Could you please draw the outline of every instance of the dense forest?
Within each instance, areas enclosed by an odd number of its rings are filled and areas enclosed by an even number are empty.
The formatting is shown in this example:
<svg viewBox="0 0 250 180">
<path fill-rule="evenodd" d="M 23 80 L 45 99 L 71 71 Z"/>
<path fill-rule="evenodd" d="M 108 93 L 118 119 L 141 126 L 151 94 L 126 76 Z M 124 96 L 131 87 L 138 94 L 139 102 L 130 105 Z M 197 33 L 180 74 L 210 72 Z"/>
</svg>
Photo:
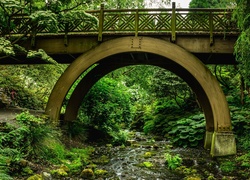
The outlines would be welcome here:
<svg viewBox="0 0 250 180">
<path fill-rule="evenodd" d="M 100 9 L 101 0 L 38 0 L 32 1 L 0 0 L 0 28 L 1 32 L 0 43 L 0 60 L 9 57 L 13 57 L 20 52 L 26 55 L 31 62 L 34 57 L 42 59 L 45 64 L 35 65 L 0 65 L 0 108 L 21 108 L 25 111 L 16 116 L 15 122 L 7 125 L 1 124 L 4 128 L 0 131 L 0 179 L 13 179 L 22 177 L 30 180 L 42 178 L 39 174 L 42 166 L 58 167 L 49 172 L 55 177 L 59 178 L 78 173 L 90 163 L 90 154 L 94 151 L 91 143 L 109 144 L 113 146 L 126 146 L 132 131 L 138 131 L 170 139 L 173 146 L 182 147 L 202 147 L 205 130 L 205 118 L 194 93 L 182 79 L 170 72 L 156 66 L 144 65 L 129 66 L 115 70 L 99 80 L 86 95 L 79 111 L 77 120 L 63 129 L 53 126 L 45 115 L 35 116 L 24 110 L 44 110 L 53 87 L 58 79 L 67 67 L 67 64 L 59 64 L 41 49 L 36 51 L 27 50 L 20 45 L 21 38 L 12 37 L 10 33 L 11 29 L 15 24 L 10 21 L 11 17 L 21 13 L 27 14 L 33 22 L 48 28 L 53 32 L 57 32 L 59 21 L 71 22 L 75 17 L 87 18 L 93 21 L 93 27 L 96 23 L 96 18 L 89 15 L 86 10 Z M 191 0 L 189 8 L 234 8 L 232 20 L 237 22 L 237 26 L 241 32 L 235 45 L 234 53 L 237 61 L 237 65 L 207 65 L 219 82 L 226 96 L 230 109 L 233 127 L 236 139 L 239 154 L 223 163 L 231 167 L 231 171 L 241 171 L 245 178 L 249 178 L 250 160 L 250 111 L 250 62 L 250 0 Z M 162 7 L 171 7 L 171 1 L 155 0 L 146 1 L 142 0 L 106 0 L 104 8 L 111 9 L 133 8 Z M 73 90 L 71 89 L 65 99 L 65 105 Z M 92 171 L 96 176 L 103 171 Z M 28 35 L 24 33 L 22 39 Z M 178 159 L 175 155 L 176 164 Z M 82 170 L 82 177 L 85 177 Z"/>
</svg>

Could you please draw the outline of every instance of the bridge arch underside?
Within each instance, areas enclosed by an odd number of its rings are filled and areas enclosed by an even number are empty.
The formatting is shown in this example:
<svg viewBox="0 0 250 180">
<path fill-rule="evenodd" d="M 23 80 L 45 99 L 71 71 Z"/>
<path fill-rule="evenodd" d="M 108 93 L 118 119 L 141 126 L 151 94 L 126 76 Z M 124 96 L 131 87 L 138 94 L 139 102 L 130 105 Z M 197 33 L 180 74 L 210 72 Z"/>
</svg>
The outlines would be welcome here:
<svg viewBox="0 0 250 180">
<path fill-rule="evenodd" d="M 206 148 L 211 149 L 211 156 L 221 156 L 235 154 L 236 152 L 235 138 L 232 132 L 229 110 L 225 97 L 217 81 L 211 73 L 195 56 L 178 46 L 174 44 L 158 39 L 146 37 L 125 37 L 115 39 L 102 43 L 98 46 L 77 58 L 66 70 L 60 78 L 54 88 L 49 99 L 46 109 L 46 113 L 54 120 L 58 120 L 62 104 L 65 97 L 70 88 L 80 75 L 92 65 L 97 64 L 81 81 L 75 89 L 67 105 L 63 121 L 71 121 L 76 119 L 80 105 L 84 97 L 91 87 L 102 77 L 108 73 L 118 68 L 130 65 L 142 64 L 153 65 L 161 67 L 171 71 L 183 79 L 192 89 L 195 93 L 200 104 L 204 112 L 206 120 L 206 132 L 204 146 Z"/>
</svg>

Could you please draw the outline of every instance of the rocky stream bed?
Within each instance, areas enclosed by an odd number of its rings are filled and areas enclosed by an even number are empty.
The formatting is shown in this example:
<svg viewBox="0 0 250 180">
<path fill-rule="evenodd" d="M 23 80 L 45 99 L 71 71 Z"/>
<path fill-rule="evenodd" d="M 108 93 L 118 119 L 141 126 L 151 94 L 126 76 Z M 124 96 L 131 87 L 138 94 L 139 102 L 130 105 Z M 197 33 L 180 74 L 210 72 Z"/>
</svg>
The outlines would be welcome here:
<svg viewBox="0 0 250 180">
<path fill-rule="evenodd" d="M 93 162 L 98 165 L 98 168 L 107 171 L 106 175 L 99 179 L 114 180 L 174 180 L 187 179 L 191 180 L 200 179 L 239 179 L 236 174 L 223 174 L 220 169 L 218 160 L 209 156 L 209 151 L 202 148 L 173 148 L 168 141 L 149 136 L 146 136 L 142 133 L 136 132 L 134 138 L 135 139 L 129 141 L 130 145 L 128 146 L 123 146 L 113 147 L 110 145 L 100 146 L 96 146 L 93 155 Z M 173 158 L 177 154 L 182 160 L 181 166 L 173 170 L 169 168 L 166 162 L 166 154 L 171 154 Z"/>
</svg>

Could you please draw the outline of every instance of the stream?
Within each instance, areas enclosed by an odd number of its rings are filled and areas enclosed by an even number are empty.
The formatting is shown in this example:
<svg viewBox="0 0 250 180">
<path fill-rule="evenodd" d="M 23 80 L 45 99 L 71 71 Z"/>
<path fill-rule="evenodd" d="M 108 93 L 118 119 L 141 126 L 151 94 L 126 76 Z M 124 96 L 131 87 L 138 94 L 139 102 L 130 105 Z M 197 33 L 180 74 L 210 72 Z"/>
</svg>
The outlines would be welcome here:
<svg viewBox="0 0 250 180">
<path fill-rule="evenodd" d="M 205 179 L 211 178 L 222 179 L 223 176 L 219 168 L 217 161 L 209 155 L 209 151 L 202 148 L 173 148 L 170 143 L 170 142 L 163 139 L 159 139 L 151 136 L 146 136 L 142 133 L 136 132 L 133 139 L 128 141 L 129 145 L 125 146 L 112 147 L 111 145 L 101 146 L 96 146 L 93 155 L 93 163 L 97 164 L 99 169 L 106 170 L 108 173 L 101 179 L 112 180 L 150 180 L 148 179 L 157 180 L 176 180 L 192 178 Z M 165 156 L 166 152 L 174 156 L 178 154 L 182 159 L 182 163 L 180 167 L 174 170 L 169 170 L 166 163 Z"/>
</svg>

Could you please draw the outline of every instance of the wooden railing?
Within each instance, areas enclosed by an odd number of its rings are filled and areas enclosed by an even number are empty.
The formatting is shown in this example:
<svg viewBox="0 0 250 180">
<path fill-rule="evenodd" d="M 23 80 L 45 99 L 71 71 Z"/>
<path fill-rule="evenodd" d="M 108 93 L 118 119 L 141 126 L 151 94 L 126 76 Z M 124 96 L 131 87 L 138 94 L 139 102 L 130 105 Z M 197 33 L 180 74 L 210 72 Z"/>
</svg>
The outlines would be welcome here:
<svg viewBox="0 0 250 180">
<path fill-rule="evenodd" d="M 218 34 L 222 35 L 237 34 L 238 32 L 236 22 L 232 21 L 232 17 L 233 9 L 176 9 L 174 4 L 172 8 L 160 9 L 128 9 L 112 10 L 104 9 L 103 4 L 99 10 L 89 11 L 86 12 L 99 19 L 99 25 L 95 25 L 87 20 L 85 21 L 76 18 L 75 21 L 70 23 L 59 23 L 59 28 L 58 33 L 61 34 L 79 33 L 89 35 L 98 35 L 98 40 L 102 42 L 103 35 L 122 35 L 126 34 L 138 36 L 139 35 L 170 35 L 172 41 L 176 41 L 176 34 L 188 34 L 193 35 L 202 34 L 210 36 L 210 43 L 213 43 L 213 36 Z M 11 31 L 11 33 L 18 34 L 28 33 L 26 32 L 31 23 L 29 18 L 25 16 L 17 16 L 12 19 L 12 21 L 15 26 Z M 29 32 L 33 36 L 40 34 L 46 34 L 51 33 L 49 29 L 36 27 L 35 31 Z"/>
</svg>

